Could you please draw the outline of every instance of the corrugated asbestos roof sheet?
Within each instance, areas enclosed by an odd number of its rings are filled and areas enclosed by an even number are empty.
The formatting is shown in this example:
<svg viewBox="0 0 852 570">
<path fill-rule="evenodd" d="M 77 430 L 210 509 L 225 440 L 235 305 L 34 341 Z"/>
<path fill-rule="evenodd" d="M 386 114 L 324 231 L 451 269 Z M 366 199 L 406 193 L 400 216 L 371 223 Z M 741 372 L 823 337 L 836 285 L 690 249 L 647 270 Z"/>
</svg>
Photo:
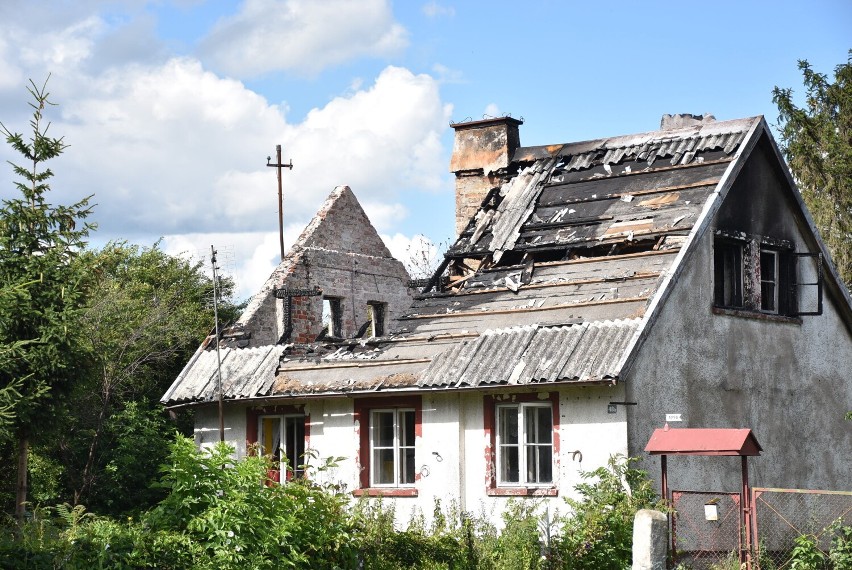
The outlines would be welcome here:
<svg viewBox="0 0 852 570">
<path fill-rule="evenodd" d="M 223 393 L 226 398 L 247 398 L 267 395 L 271 390 L 280 358 L 284 351 L 284 345 L 272 345 L 255 348 L 220 348 L 221 357 Z M 173 404 L 192 401 L 212 401 L 218 397 L 216 390 L 218 378 L 218 359 L 216 350 L 199 350 L 163 397 L 161 402 Z"/>
<path fill-rule="evenodd" d="M 524 326 L 486 332 L 476 339 L 462 342 L 434 358 L 422 375 L 419 385 L 425 387 L 451 387 L 567 381 L 585 382 L 616 378 L 619 373 L 617 365 L 634 334 L 638 331 L 641 319 L 596 322 L 560 327 Z"/>
</svg>

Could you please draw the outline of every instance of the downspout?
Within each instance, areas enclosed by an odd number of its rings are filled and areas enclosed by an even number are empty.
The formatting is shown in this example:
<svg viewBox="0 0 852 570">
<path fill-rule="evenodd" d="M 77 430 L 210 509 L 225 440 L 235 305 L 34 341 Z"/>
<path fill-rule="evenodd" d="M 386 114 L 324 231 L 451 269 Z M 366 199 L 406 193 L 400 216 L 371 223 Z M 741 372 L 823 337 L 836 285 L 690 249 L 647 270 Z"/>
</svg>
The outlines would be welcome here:
<svg viewBox="0 0 852 570">
<path fill-rule="evenodd" d="M 465 449 L 466 419 L 467 415 L 463 400 L 463 393 L 457 393 L 458 402 L 459 432 L 459 441 L 458 445 L 459 449 L 459 500 L 461 512 L 467 512 L 466 499 L 466 461 L 465 463 L 466 456 Z"/>
</svg>

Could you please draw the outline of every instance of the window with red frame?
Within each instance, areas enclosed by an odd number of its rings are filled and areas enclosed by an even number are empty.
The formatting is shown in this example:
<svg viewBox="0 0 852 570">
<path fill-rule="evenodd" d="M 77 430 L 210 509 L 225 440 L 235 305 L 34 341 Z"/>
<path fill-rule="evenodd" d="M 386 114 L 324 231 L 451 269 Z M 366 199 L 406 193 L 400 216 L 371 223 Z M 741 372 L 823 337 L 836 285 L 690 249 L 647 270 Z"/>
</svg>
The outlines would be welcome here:
<svg viewBox="0 0 852 570">
<path fill-rule="evenodd" d="M 308 435 L 308 418 L 304 413 L 293 406 L 278 406 L 269 408 L 250 410 L 247 419 L 247 440 L 249 444 L 257 444 L 259 453 L 269 457 L 272 461 L 274 468 L 270 470 L 269 476 L 272 481 L 284 481 L 305 476 L 304 457 Z"/>
<path fill-rule="evenodd" d="M 551 484 L 553 480 L 553 416 L 551 403 L 542 403 L 501 404 L 496 406 L 497 424 L 496 442 L 497 485 L 532 485 Z"/>
<path fill-rule="evenodd" d="M 414 487 L 417 477 L 415 458 L 415 439 L 421 435 L 421 399 L 418 395 L 399 398 L 363 398 L 355 401 L 355 417 L 360 429 L 360 442 L 359 457 L 361 470 L 360 483 L 362 489 L 377 489 L 383 494 L 394 494 L 393 490 L 408 493 L 414 492 Z"/>
<path fill-rule="evenodd" d="M 488 477 L 487 484 L 489 494 L 530 495 L 556 495 L 555 477 L 559 451 L 559 438 L 558 393 L 549 393 L 544 399 L 538 394 L 516 394 L 506 398 L 484 396 L 484 429 L 491 444 L 486 453 L 486 460 Z"/>
</svg>

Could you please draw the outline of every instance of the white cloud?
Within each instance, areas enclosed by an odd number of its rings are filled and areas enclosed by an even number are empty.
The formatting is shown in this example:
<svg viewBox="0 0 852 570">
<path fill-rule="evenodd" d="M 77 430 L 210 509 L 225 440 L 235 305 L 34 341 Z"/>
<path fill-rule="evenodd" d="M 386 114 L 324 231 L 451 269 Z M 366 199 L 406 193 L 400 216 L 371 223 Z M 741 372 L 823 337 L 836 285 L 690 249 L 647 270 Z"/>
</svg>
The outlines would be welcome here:
<svg viewBox="0 0 852 570">
<path fill-rule="evenodd" d="M 20 57 L 25 64 L 53 69 L 60 67 L 76 67 L 91 56 L 96 38 L 105 28 L 101 19 L 95 16 L 91 16 L 58 30 L 52 30 L 29 36 L 20 49 Z"/>
<path fill-rule="evenodd" d="M 394 203 L 366 202 L 360 202 L 370 220 L 377 231 L 381 231 L 392 228 L 408 216 L 408 211 L 402 204 Z"/>
<path fill-rule="evenodd" d="M 408 32 L 394 20 L 390 4 L 387 0 L 326 0 L 319 2 L 308 0 L 246 0 L 239 13 L 220 21 L 202 43 L 200 53 L 209 58 L 215 67 L 235 77 L 251 77 L 278 70 L 292 70 L 308 74 L 317 74 L 325 68 L 361 57 L 385 57 L 398 53 L 408 45 Z"/>
<path fill-rule="evenodd" d="M 500 110 L 498 105 L 495 103 L 491 103 L 486 106 L 484 113 L 484 116 L 493 117 L 499 117 L 503 116 Z"/>
<path fill-rule="evenodd" d="M 450 190 L 442 137 L 447 130 L 451 107 L 442 103 L 437 79 L 396 67 L 386 67 L 377 77 L 358 80 L 345 87 L 341 95 L 310 111 L 301 122 L 287 122 L 285 101 L 276 106 L 237 80 L 222 78 L 192 57 L 138 59 L 130 47 L 117 56 L 103 52 L 108 41 L 134 22 L 81 16 L 82 10 L 71 18 L 49 17 L 42 28 L 21 26 L 34 18 L 0 21 L 0 100 L 4 124 L 14 131 L 26 131 L 28 109 L 23 77 L 42 78 L 56 64 L 48 88 L 57 107 L 48 108 L 45 118 L 52 122 L 51 134 L 64 137 L 70 146 L 53 164 L 51 202 L 67 204 L 91 193 L 98 230 L 91 240 L 96 244 L 118 239 L 149 245 L 163 235 L 169 252 L 189 250 L 203 254 L 212 244 L 234 243 L 235 271 L 243 296 L 257 289 L 278 262 L 277 189 L 274 169 L 266 167 L 266 158 L 282 143 L 284 160 L 293 159 L 294 169 L 283 171 L 284 213 L 290 245 L 336 185 L 349 184 L 382 232 L 399 231 L 400 221 L 409 214 L 403 199 L 407 192 Z M 387 4 L 357 5 L 357 11 L 370 12 L 384 34 L 395 28 Z M 0 199 L 13 192 L 11 168 L 0 168 Z M 21 56 L 31 37 L 46 41 L 44 52 Z M 284 7 L 309 11 L 303 18 L 317 18 L 319 7 L 291 2 Z M 17 159 L 5 145 L 0 145 L 0 166 Z M 146 32 L 141 23 L 132 44 Z M 248 2 L 245 11 L 260 6 L 261 2 Z M 21 2 L 21 10 L 36 10 L 29 3 Z M 337 7 L 345 14 L 351 2 Z"/>
<path fill-rule="evenodd" d="M 248 298 L 257 292 L 280 261 L 280 248 L 278 231 L 268 232 L 217 233 L 215 232 L 172 235 L 164 236 L 162 244 L 163 250 L 171 255 L 182 255 L 204 263 L 204 270 L 213 275 L 210 263 L 211 245 L 217 250 L 217 264 L 222 275 L 229 277 L 235 281 L 235 300 L 240 301 Z M 296 240 L 303 227 L 299 224 L 291 224 L 285 228 L 285 244 L 288 250 Z"/>
<path fill-rule="evenodd" d="M 455 17 L 455 11 L 454 7 L 443 6 L 434 1 L 430 1 L 422 6 L 422 10 L 425 15 L 431 18 L 435 18 L 440 16 Z"/>
<path fill-rule="evenodd" d="M 436 244 L 424 235 L 420 234 L 409 237 L 398 232 L 392 235 L 381 234 L 381 237 L 393 256 L 404 264 L 411 278 L 420 278 L 429 277 L 436 270 L 442 259 L 443 252 L 440 244 Z"/>
<path fill-rule="evenodd" d="M 263 281 L 277 262 L 277 187 L 275 170 L 266 166 L 266 156 L 274 154 L 274 144 L 282 143 L 284 160 L 293 159 L 294 170 L 283 170 L 285 224 L 292 228 L 292 242 L 335 186 L 348 183 L 381 231 L 395 231 L 408 213 L 401 200 L 405 192 L 449 189 L 441 135 L 448 127 L 450 108 L 441 102 L 437 81 L 426 75 L 415 75 L 403 68 L 387 67 L 373 83 L 310 111 L 302 123 L 287 123 L 280 109 L 235 80 L 221 79 L 190 58 L 176 58 L 158 66 L 127 66 L 72 83 L 69 77 L 62 78 L 63 92 L 52 90 L 62 106 L 49 112 L 53 133 L 62 134 L 70 144 L 56 169 L 53 201 L 64 204 L 94 192 L 94 220 L 98 222 L 97 242 L 120 238 L 149 244 L 164 235 L 170 252 L 183 248 L 208 249 L 210 235 L 241 244 L 235 250 L 241 293 L 245 295 Z"/>
</svg>

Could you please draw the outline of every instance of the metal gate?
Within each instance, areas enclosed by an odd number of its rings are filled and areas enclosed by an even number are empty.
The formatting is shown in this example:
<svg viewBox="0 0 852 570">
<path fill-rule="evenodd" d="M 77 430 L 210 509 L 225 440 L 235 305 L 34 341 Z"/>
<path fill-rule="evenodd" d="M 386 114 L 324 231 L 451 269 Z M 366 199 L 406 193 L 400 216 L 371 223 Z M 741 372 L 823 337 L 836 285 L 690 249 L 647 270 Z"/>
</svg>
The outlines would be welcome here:
<svg viewBox="0 0 852 570">
<path fill-rule="evenodd" d="M 738 560 L 742 542 L 740 515 L 740 494 L 691 491 L 672 491 L 672 557 L 674 562 L 696 570 L 709 568 L 729 560 Z"/>
</svg>

